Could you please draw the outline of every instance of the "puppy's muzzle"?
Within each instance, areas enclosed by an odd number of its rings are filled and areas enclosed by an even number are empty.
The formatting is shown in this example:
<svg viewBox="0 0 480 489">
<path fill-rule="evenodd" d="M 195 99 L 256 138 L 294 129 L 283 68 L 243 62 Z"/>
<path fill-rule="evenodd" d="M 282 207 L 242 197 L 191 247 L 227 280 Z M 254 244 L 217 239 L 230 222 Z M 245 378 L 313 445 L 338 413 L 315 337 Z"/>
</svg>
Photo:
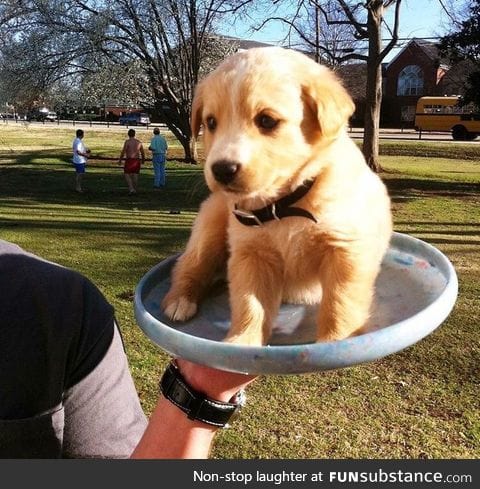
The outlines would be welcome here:
<svg viewBox="0 0 480 489">
<path fill-rule="evenodd" d="M 239 172 L 242 164 L 227 160 L 220 160 L 213 164 L 211 168 L 215 179 L 220 183 L 225 185 L 231 183 Z"/>
</svg>

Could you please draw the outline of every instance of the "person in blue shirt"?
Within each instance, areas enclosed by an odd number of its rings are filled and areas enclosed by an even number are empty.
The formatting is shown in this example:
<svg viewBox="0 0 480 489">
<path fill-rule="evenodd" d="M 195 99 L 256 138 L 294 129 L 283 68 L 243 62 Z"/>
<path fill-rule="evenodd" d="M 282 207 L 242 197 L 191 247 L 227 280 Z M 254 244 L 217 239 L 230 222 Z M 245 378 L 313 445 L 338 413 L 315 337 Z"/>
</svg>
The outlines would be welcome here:
<svg viewBox="0 0 480 489">
<path fill-rule="evenodd" d="M 150 144 L 149 149 L 152 153 L 152 158 L 154 173 L 154 188 L 161 188 L 165 187 L 165 168 L 166 156 L 168 145 L 165 138 L 160 134 L 160 130 L 156 127 L 153 131 L 154 135 L 152 139 Z"/>
</svg>

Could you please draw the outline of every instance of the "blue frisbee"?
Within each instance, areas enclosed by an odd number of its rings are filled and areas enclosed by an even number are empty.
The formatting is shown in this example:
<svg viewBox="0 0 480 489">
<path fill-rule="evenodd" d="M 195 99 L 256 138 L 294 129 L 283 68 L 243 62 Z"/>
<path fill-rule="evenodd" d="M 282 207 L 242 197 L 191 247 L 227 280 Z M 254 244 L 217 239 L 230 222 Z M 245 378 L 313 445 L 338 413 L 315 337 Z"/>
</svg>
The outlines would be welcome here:
<svg viewBox="0 0 480 489">
<path fill-rule="evenodd" d="M 381 271 L 377 279 L 375 297 L 370 318 L 362 334 L 334 342 L 315 342 L 315 306 L 283 304 L 280 309 L 269 344 L 264 346 L 247 346 L 223 342 L 230 324 L 228 293 L 225 286 L 218 288 L 202 302 L 196 315 L 186 322 L 173 322 L 163 314 L 159 303 L 170 288 L 170 271 L 179 255 L 171 256 L 154 267 L 140 280 L 135 291 L 134 306 L 137 323 L 150 340 L 173 356 L 182 357 L 194 362 L 229 371 L 256 374 L 295 374 L 343 368 L 375 360 L 399 351 L 417 342 L 432 332 L 447 318 L 455 303 L 458 292 L 458 283 L 456 273 L 448 258 L 437 249 L 423 241 L 405 234 L 393 233 L 390 245 L 382 263 Z"/>
</svg>

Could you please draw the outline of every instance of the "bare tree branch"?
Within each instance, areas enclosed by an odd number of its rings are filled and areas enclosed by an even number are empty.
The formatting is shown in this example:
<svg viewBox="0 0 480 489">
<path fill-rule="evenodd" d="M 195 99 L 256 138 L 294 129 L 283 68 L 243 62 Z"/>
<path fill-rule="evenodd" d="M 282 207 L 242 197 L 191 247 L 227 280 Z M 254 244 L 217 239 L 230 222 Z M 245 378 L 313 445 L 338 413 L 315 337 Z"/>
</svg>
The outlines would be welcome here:
<svg viewBox="0 0 480 489">
<path fill-rule="evenodd" d="M 380 54 L 381 61 L 390 53 L 390 51 L 394 48 L 398 41 L 399 34 L 400 16 L 400 11 L 402 0 L 396 0 L 396 2 L 390 1 L 387 6 L 389 6 L 395 3 L 395 7 L 394 22 L 393 30 L 391 32 L 391 39 L 387 45 L 383 49 Z"/>
</svg>

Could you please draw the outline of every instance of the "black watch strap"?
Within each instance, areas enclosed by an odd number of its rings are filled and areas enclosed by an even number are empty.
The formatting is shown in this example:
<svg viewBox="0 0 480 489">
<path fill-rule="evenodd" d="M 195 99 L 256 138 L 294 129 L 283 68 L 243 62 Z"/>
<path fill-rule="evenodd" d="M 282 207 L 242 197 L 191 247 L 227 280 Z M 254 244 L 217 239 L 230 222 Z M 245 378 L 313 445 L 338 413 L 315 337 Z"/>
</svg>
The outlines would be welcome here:
<svg viewBox="0 0 480 489">
<path fill-rule="evenodd" d="M 245 399 L 243 390 L 238 393 L 230 402 L 224 402 L 211 399 L 205 396 L 191 387 L 182 376 L 175 362 L 173 360 L 167 367 L 160 381 L 160 390 L 164 397 L 174 404 L 180 409 L 187 414 L 189 419 L 196 420 L 218 427 L 224 427 L 228 426 L 228 422 L 233 420 L 239 413 Z"/>
</svg>

